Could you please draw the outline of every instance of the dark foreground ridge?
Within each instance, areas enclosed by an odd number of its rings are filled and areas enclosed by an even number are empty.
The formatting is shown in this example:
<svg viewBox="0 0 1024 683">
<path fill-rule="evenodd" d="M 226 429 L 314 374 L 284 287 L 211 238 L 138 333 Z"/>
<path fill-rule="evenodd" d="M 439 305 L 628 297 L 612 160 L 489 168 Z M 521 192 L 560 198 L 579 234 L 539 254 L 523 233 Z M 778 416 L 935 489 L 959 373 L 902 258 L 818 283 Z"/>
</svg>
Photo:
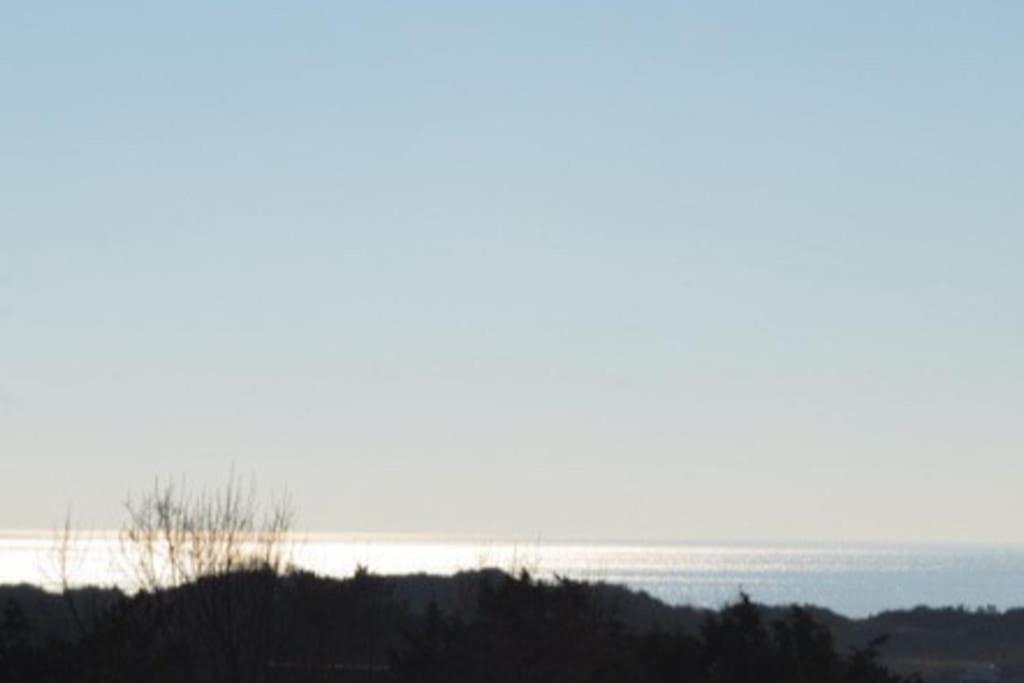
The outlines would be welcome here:
<svg viewBox="0 0 1024 683">
<path fill-rule="evenodd" d="M 1024 610 L 1002 613 L 920 609 L 851 620 L 816 608 L 768 608 L 751 603 L 744 595 L 718 612 L 671 606 L 620 586 L 559 579 L 546 582 L 489 569 L 444 577 L 421 575 L 385 578 L 362 571 L 347 580 L 330 579 L 299 571 L 280 576 L 271 571 L 255 570 L 202 579 L 171 590 L 128 596 L 116 590 L 82 589 L 58 595 L 29 586 L 0 586 L 0 682 L 127 681 L 261 682 L 374 681 L 379 683 L 554 682 L 876 683 L 919 680 L 911 671 L 922 671 L 926 681 L 957 681 L 973 663 L 999 662 L 1003 681 L 1019 680 L 1024 668 Z"/>
</svg>

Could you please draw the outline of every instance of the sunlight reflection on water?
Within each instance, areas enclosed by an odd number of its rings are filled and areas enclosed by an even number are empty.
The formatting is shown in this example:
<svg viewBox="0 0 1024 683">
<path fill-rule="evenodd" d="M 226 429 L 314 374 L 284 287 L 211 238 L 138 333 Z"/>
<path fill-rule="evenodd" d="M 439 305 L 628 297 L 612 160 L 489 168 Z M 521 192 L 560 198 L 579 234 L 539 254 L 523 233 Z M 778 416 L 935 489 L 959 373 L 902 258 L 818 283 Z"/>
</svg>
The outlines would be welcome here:
<svg viewBox="0 0 1024 683">
<path fill-rule="evenodd" d="M 431 573 L 445 574 L 488 567 L 527 571 L 543 577 L 558 575 L 587 580 L 623 583 L 672 603 L 716 607 L 734 598 L 742 588 L 757 600 L 774 604 L 815 603 L 855 617 L 891 608 L 925 605 L 1014 606 L 1024 593 L 1024 548 L 1017 547 L 788 544 L 728 544 L 483 541 L 474 539 L 356 535 L 311 535 L 294 539 L 289 548 L 293 564 L 321 574 L 341 577 L 351 575 L 359 564 L 381 574 Z M 30 582 L 54 588 L 60 584 L 52 536 L 9 533 L 0 535 L 0 583 Z M 73 547 L 70 565 L 73 583 L 131 586 L 114 534 L 92 534 Z"/>
</svg>

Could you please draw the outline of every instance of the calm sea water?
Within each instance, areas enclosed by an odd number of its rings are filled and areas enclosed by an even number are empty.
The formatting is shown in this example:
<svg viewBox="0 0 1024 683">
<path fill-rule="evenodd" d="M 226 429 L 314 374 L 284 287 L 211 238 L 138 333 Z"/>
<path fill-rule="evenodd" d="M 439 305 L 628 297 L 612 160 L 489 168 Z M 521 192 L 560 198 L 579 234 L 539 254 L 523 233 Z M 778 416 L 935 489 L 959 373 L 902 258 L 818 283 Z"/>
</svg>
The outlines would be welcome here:
<svg viewBox="0 0 1024 683">
<path fill-rule="evenodd" d="M 812 603 L 857 618 L 891 608 L 955 605 L 1009 607 L 1024 606 L 1024 546 L 780 544 L 751 544 L 479 541 L 468 539 L 339 535 L 310 537 L 295 541 L 290 550 L 294 563 L 325 575 L 348 576 L 360 564 L 382 574 L 422 572 L 445 574 L 484 567 L 525 568 L 540 576 L 557 575 L 622 583 L 672 603 L 717 607 L 745 591 L 758 601 L 771 604 Z M 58 575 L 52 537 L 39 535 L 0 533 L 0 583 L 28 582 L 55 588 Z M 76 545 L 70 563 L 73 582 L 130 586 L 113 536 L 96 535 Z"/>
</svg>

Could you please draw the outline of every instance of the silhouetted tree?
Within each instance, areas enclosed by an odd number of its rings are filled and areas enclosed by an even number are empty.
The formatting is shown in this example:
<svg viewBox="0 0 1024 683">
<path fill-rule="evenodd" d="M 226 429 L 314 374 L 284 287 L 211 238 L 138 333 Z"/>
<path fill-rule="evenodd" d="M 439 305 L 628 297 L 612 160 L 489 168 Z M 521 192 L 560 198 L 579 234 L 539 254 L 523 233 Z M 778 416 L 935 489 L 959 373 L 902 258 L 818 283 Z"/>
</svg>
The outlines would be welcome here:
<svg viewBox="0 0 1024 683">
<path fill-rule="evenodd" d="M 224 488 L 193 494 L 183 486 L 156 484 L 151 492 L 126 503 L 128 521 L 121 533 L 123 555 L 140 587 L 150 596 L 161 614 L 161 636 L 166 648 L 191 658 L 201 658 L 215 681 L 238 683 L 264 681 L 264 671 L 279 625 L 273 613 L 279 573 L 286 565 L 286 540 L 293 513 L 286 499 L 268 506 L 261 505 L 251 485 L 247 490 L 233 473 Z M 174 600 L 166 599 L 173 590 Z"/>
</svg>

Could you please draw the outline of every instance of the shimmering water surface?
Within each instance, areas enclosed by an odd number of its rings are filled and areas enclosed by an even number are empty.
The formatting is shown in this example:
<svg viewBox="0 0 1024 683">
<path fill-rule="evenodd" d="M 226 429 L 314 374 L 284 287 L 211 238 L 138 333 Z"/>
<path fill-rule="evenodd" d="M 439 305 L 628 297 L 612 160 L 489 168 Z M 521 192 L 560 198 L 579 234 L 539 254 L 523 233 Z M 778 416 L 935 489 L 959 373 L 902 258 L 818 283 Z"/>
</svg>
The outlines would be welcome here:
<svg viewBox="0 0 1024 683">
<path fill-rule="evenodd" d="M 577 578 L 621 583 L 643 590 L 670 603 L 717 606 L 735 597 L 742 588 L 756 600 L 772 604 L 814 603 L 851 616 L 863 616 L 886 609 L 927 605 L 995 606 L 1002 609 L 1024 605 L 1024 546 L 923 545 L 901 546 L 890 545 L 650 543 L 518 541 L 363 535 L 315 535 L 294 540 L 289 551 L 295 564 L 322 574 L 347 577 L 359 564 L 383 575 L 422 572 L 445 574 L 484 567 L 525 568 L 540 576 L 562 575 Z M 56 587 L 57 577 L 53 538 L 44 535 L 0 533 L 0 583 L 27 582 Z M 76 544 L 69 563 L 73 582 L 130 586 L 115 536 L 97 534 Z"/>
</svg>

